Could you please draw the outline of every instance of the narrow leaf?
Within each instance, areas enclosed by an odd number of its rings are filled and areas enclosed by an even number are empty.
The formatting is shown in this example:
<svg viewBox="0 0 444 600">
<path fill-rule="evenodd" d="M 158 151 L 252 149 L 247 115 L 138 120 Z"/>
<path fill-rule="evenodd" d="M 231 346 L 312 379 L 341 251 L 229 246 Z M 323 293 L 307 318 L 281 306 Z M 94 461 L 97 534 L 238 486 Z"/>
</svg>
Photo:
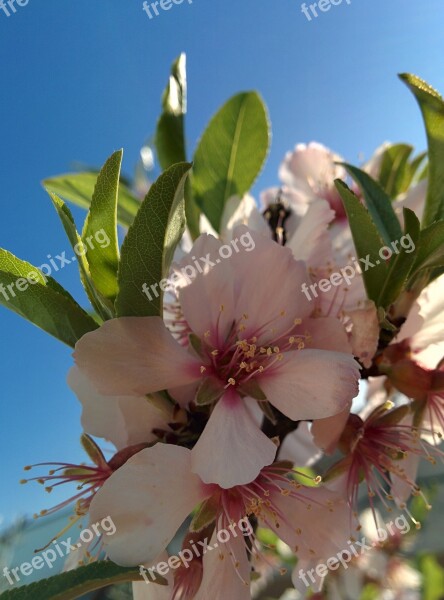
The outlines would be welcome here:
<svg viewBox="0 0 444 600">
<path fill-rule="evenodd" d="M 342 180 L 336 180 L 335 183 L 344 205 L 350 226 L 355 246 L 360 259 L 369 260 L 373 266 L 369 267 L 363 263 L 360 265 L 363 270 L 363 278 L 369 300 L 370 299 L 377 303 L 380 289 L 382 284 L 385 280 L 388 272 L 388 268 L 384 260 L 381 260 L 379 253 L 383 243 L 379 234 L 368 212 L 356 196 Z"/>
<path fill-rule="evenodd" d="M 103 297 L 113 302 L 118 292 L 117 276 L 119 261 L 119 254 L 117 232 L 117 212 L 119 183 L 123 151 L 121 150 L 114 153 L 107 161 L 99 174 L 92 198 L 90 207 L 83 230 L 82 237 L 87 253 L 86 255 L 92 280 L 96 288 Z"/>
<path fill-rule="evenodd" d="M 169 82 L 163 94 L 162 103 L 163 111 L 158 121 L 155 140 L 158 158 L 161 167 L 164 171 L 174 164 L 181 162 L 186 162 L 185 115 L 187 110 L 186 55 L 182 53 L 172 66 Z M 185 189 L 185 210 L 188 228 L 193 239 L 197 238 L 200 232 L 199 223 L 200 210 L 195 201 L 188 180 Z"/>
<path fill-rule="evenodd" d="M 266 107 L 257 92 L 246 92 L 234 96 L 220 109 L 210 122 L 199 143 L 195 154 L 192 181 L 193 192 L 198 204 L 216 231 L 219 231 L 221 219 L 226 201 L 234 195 L 242 196 L 249 190 L 261 170 L 268 152 L 270 133 Z"/>
<path fill-rule="evenodd" d="M 85 209 L 89 209 L 97 180 L 98 172 L 86 171 L 88 172 L 73 173 L 65 174 L 43 180 L 44 187 L 48 190 L 54 192 L 67 201 L 69 201 Z M 120 183 L 119 188 L 118 220 L 119 224 L 127 228 L 131 225 L 140 206 L 140 201 L 136 198 L 125 184 Z"/>
<path fill-rule="evenodd" d="M 345 163 L 344 166 L 362 190 L 368 210 L 381 238 L 385 244 L 389 244 L 393 241 L 398 240 L 402 235 L 402 230 L 398 219 L 395 213 L 390 199 L 379 184 L 371 178 L 368 174 L 361 170 Z"/>
<path fill-rule="evenodd" d="M 86 258 L 86 251 L 82 240 L 78 232 L 71 212 L 66 204 L 54 193 L 48 191 L 54 207 L 61 221 L 68 238 L 75 253 L 75 257 L 78 262 L 81 280 L 90 301 L 92 305 L 100 317 L 105 320 L 112 318 L 113 314 L 109 309 L 104 298 L 100 294 L 95 287 L 90 274 L 88 262 Z"/>
<path fill-rule="evenodd" d="M 185 226 L 184 201 L 184 186 L 191 164 L 181 163 L 171 167 L 160 176 L 150 189 L 133 224 L 129 230 L 121 249 L 121 259 L 118 277 L 120 289 L 116 301 L 117 316 L 153 316 L 162 314 L 163 291 L 160 287 L 161 281 L 167 277 L 175 249 L 183 233 Z M 155 285 L 154 291 L 149 289 Z"/>
<path fill-rule="evenodd" d="M 418 102 L 421 109 L 426 129 L 428 144 L 428 177 L 429 177 L 427 198 L 423 216 L 422 225 L 426 226 L 437 220 L 444 218 L 444 170 L 442 166 L 444 162 L 444 100 L 441 95 L 423 80 L 411 74 L 401 74 L 400 78 L 409 88 Z"/>
<path fill-rule="evenodd" d="M 444 266 L 444 220 L 434 223 L 430 226 L 422 230 L 420 236 L 418 246 L 419 246 L 414 265 L 413 264 L 412 274 L 416 274 L 420 270 L 427 268 L 440 267 Z"/>
<path fill-rule="evenodd" d="M 399 253 L 391 259 L 389 270 L 378 300 L 378 305 L 387 308 L 396 300 L 405 288 L 410 272 L 415 261 L 418 248 L 418 241 L 420 233 L 420 223 L 414 212 L 404 207 L 405 236 L 410 236 L 409 238 L 401 237 L 401 241 L 407 241 L 406 247 L 402 246 L 398 247 Z"/>
<path fill-rule="evenodd" d="M 128 582 L 143 581 L 138 568 L 129 568 L 121 567 L 109 561 L 103 561 L 94 563 L 24 586 L 3 592 L 0 596 L 1 600 L 35 600 L 39 599 L 50 600 L 74 600 L 96 590 L 112 585 Z M 167 585 L 166 579 L 157 574 L 156 580 L 151 584 Z"/>
<path fill-rule="evenodd" d="M 412 146 L 405 144 L 393 144 L 386 149 L 383 155 L 381 163 L 381 169 L 379 177 L 379 183 L 389 197 L 393 199 L 403 192 L 406 191 L 411 181 L 411 172 L 408 160 L 413 150 Z"/>
<path fill-rule="evenodd" d="M 55 280 L 45 276 L 35 267 L 29 263 L 21 260 L 5 250 L 0 249 L 0 304 L 8 308 L 65 343 L 72 347 L 84 334 L 97 328 L 97 324 Z"/>
</svg>

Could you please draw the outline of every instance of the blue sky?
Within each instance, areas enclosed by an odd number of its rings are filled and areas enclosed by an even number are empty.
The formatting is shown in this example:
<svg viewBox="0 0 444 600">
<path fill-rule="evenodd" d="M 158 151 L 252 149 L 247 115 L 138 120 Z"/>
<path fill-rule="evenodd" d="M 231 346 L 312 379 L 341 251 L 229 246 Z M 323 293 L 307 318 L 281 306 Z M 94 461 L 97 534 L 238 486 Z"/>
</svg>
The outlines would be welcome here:
<svg viewBox="0 0 444 600">
<path fill-rule="evenodd" d="M 0 96 L 2 111 L 0 126 L 0 246 L 37 265 L 69 248 L 55 213 L 39 183 L 44 177 L 67 171 L 75 161 L 98 166 L 117 148 L 125 148 L 124 170 L 130 174 L 142 143 L 153 131 L 170 63 L 182 51 L 188 52 L 189 100 L 188 132 L 191 149 L 212 113 L 232 94 L 245 89 L 258 89 L 268 104 L 273 125 L 273 142 L 269 160 L 254 191 L 275 184 L 278 166 L 284 154 L 298 142 L 322 141 L 355 163 L 361 155 L 367 157 L 383 140 L 408 141 L 423 149 L 425 141 L 419 112 L 412 97 L 395 75 L 401 71 L 415 72 L 444 92 L 442 21 L 444 14 L 443 0 L 412 1 L 400 0 L 353 0 L 349 6 L 344 2 L 309 22 L 302 13 L 300 0 L 188 0 L 151 20 L 142 10 L 142 0 L 31 1 L 9 17 L 0 11 Z M 50 499 L 37 487 L 19 487 L 22 466 L 31 462 L 83 459 L 78 445 L 80 408 L 64 380 L 72 361 L 70 349 L 0 306 L 0 361 L 1 393 L 0 416 L 1 496 L 0 513 L 7 523 L 16 515 L 46 507 Z M 82 299 L 76 269 L 72 264 L 60 272 L 59 281 Z"/>
</svg>

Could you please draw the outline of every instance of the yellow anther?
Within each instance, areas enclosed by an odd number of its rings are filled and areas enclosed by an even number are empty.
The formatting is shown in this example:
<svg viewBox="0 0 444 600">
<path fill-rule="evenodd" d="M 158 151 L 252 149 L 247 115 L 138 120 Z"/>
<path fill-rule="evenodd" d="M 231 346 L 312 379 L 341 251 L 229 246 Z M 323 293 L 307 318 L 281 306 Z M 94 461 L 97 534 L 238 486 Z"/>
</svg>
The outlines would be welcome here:
<svg viewBox="0 0 444 600">
<path fill-rule="evenodd" d="M 206 367 L 205 366 L 201 366 L 200 369 L 200 373 L 202 374 L 206 371 Z"/>
<path fill-rule="evenodd" d="M 297 318 L 295 319 L 294 320 L 294 325 L 300 325 L 302 323 L 302 319 L 301 318 Z"/>
<path fill-rule="evenodd" d="M 229 384 L 234 386 L 236 383 L 235 379 L 233 378 L 229 378 L 228 381 Z"/>
<path fill-rule="evenodd" d="M 218 355 L 219 351 L 216 349 L 212 351 L 211 354 L 211 355 L 216 356 Z"/>
</svg>

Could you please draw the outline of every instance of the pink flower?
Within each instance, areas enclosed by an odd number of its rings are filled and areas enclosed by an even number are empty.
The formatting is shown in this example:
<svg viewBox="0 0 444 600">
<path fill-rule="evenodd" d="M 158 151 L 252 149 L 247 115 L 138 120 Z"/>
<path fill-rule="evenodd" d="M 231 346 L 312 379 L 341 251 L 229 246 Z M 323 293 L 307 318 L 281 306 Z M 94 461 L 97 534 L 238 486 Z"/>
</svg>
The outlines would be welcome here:
<svg viewBox="0 0 444 600">
<path fill-rule="evenodd" d="M 321 144 L 312 142 L 307 145 L 298 143 L 293 152 L 287 153 L 279 171 L 279 175 L 283 183 L 296 190 L 305 194 L 307 198 L 314 197 L 328 201 L 331 207 L 335 212 L 338 219 L 343 218 L 345 213 L 340 196 L 335 187 L 334 179 L 346 179 L 346 172 L 344 168 L 334 163 L 344 162 L 342 157 L 336 154 Z"/>
<path fill-rule="evenodd" d="M 277 447 L 262 431 L 252 415 L 255 400 L 267 401 L 293 421 L 323 418 L 341 412 L 357 393 L 358 366 L 350 354 L 331 350 L 339 344 L 346 348 L 346 336 L 340 324 L 335 319 L 310 319 L 311 305 L 301 292 L 301 286 L 307 276 L 304 264 L 295 260 L 290 249 L 284 248 L 265 237 L 241 227 L 235 232 L 237 237 L 248 236 L 254 243 L 254 253 L 241 248 L 228 259 L 219 259 L 222 243 L 211 236 L 202 235 L 195 243 L 190 254 L 176 269 L 179 300 L 184 317 L 192 332 L 188 350 L 177 343 L 159 317 L 121 318 L 106 322 L 100 329 L 84 336 L 76 345 L 75 358 L 80 370 L 101 394 L 112 396 L 137 396 L 191 384 L 198 386 L 195 403 L 210 418 L 192 451 L 192 470 L 206 483 L 216 483 L 225 488 L 248 483 L 255 479 L 263 467 L 273 463 Z M 194 257 L 206 257 L 217 262 L 199 272 L 193 280 L 187 279 L 177 270 L 193 263 Z"/>
<path fill-rule="evenodd" d="M 418 434 L 412 426 L 413 416 L 407 405 L 391 410 L 384 405 L 377 408 L 364 420 L 357 415 L 351 414 L 343 431 L 338 444 L 345 457 L 330 469 L 326 477 L 327 481 L 340 476 L 339 485 L 344 484 L 350 505 L 356 509 L 359 486 L 364 480 L 371 508 L 374 509 L 374 497 L 378 497 L 382 504 L 390 513 L 392 509 L 390 504 L 394 499 L 399 506 L 408 512 L 405 502 L 411 494 L 422 495 L 420 488 L 415 483 L 417 466 L 420 458 L 431 458 L 430 452 L 425 445 L 420 443 Z"/>
<path fill-rule="evenodd" d="M 248 591 L 250 581 L 249 554 L 256 555 L 261 551 L 252 527 L 239 526 L 249 517 L 257 519 L 259 526 L 271 529 L 298 555 L 301 564 L 308 566 L 335 554 L 346 546 L 352 520 L 345 501 L 328 490 L 304 487 L 291 477 L 292 472 L 288 464 L 280 463 L 264 468 L 252 483 L 227 489 L 206 484 L 191 471 L 191 452 L 187 449 L 172 445 L 158 444 L 153 447 L 141 451 L 110 477 L 91 503 L 90 518 L 93 523 L 103 515 L 112 514 L 117 533 L 104 539 L 105 549 L 111 559 L 121 565 L 129 566 L 141 563 L 147 565 L 161 553 L 173 538 L 180 526 L 197 505 L 201 505 L 193 520 L 195 535 L 204 526 L 214 526 L 210 544 L 213 549 L 203 556 L 203 576 L 197 599 L 206 600 L 211 589 L 220 594 L 229 590 L 234 595 L 217 597 L 249 598 Z"/>
</svg>

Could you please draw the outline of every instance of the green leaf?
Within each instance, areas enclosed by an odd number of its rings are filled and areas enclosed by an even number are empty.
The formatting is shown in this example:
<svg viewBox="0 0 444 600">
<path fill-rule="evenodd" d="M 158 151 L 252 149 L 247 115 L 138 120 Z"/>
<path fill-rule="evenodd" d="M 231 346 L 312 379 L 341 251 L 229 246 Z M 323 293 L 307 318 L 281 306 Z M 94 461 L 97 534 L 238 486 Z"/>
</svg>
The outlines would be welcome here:
<svg viewBox="0 0 444 600">
<path fill-rule="evenodd" d="M 425 124 L 428 142 L 428 173 L 429 179 L 427 196 L 422 223 L 423 227 L 429 225 L 433 222 L 444 218 L 444 170 L 442 166 L 444 162 L 444 100 L 441 95 L 423 80 L 411 74 L 403 74 L 399 77 L 407 85 L 414 95 L 420 106 Z"/>
<path fill-rule="evenodd" d="M 219 231 L 221 219 L 226 201 L 234 195 L 242 196 L 250 189 L 263 165 L 268 152 L 270 132 L 266 107 L 257 92 L 246 92 L 234 96 L 220 109 L 210 122 L 201 139 L 195 152 L 192 182 L 192 189 L 197 202 L 215 230 Z"/>
<path fill-rule="evenodd" d="M 187 109 L 186 55 L 182 53 L 172 65 L 169 82 L 163 94 L 162 103 L 163 111 L 157 124 L 155 139 L 155 144 L 160 165 L 164 171 L 174 164 L 186 161 L 185 116 Z M 188 228 L 193 239 L 197 238 L 200 233 L 199 222 L 200 210 L 193 197 L 188 180 L 185 189 L 185 210 Z"/>
<path fill-rule="evenodd" d="M 119 263 L 119 253 L 117 231 L 117 212 L 119 183 L 123 151 L 119 150 L 108 159 L 98 176 L 90 207 L 82 233 L 82 239 L 87 252 L 86 256 L 92 280 L 96 288 L 101 295 L 113 303 L 118 291 L 117 275 Z"/>
<path fill-rule="evenodd" d="M 359 186 L 363 192 L 367 207 L 373 221 L 384 243 L 388 245 L 393 241 L 398 240 L 402 235 L 402 230 L 398 219 L 395 213 L 390 199 L 378 183 L 371 178 L 367 173 L 353 166 L 344 163 L 343 165 Z"/>
<path fill-rule="evenodd" d="M 69 201 L 85 209 L 89 209 L 97 180 L 98 173 L 89 171 L 85 172 L 65 174 L 43 180 L 43 184 L 46 189 L 55 193 L 67 201 Z M 140 202 L 131 192 L 127 186 L 121 182 L 119 186 L 118 220 L 121 225 L 127 228 L 131 225 L 140 207 Z"/>
<path fill-rule="evenodd" d="M 410 185 L 413 174 L 408 161 L 413 150 L 412 146 L 405 144 L 393 144 L 386 149 L 383 155 L 381 163 L 381 169 L 379 177 L 379 183 L 386 193 L 391 198 L 395 198 L 400 194 L 406 191 Z"/>
<path fill-rule="evenodd" d="M 441 221 L 437 222 L 422 230 L 419 238 L 418 249 L 412 271 L 413 276 L 423 269 L 444 266 L 444 220 Z"/>
<path fill-rule="evenodd" d="M 427 161 L 425 160 L 427 156 L 427 152 L 425 151 L 417 156 L 410 164 L 411 178 L 414 183 L 417 183 L 427 176 Z"/>
<path fill-rule="evenodd" d="M 118 277 L 120 289 L 116 301 L 117 316 L 154 316 L 162 314 L 163 291 L 159 287 L 160 282 L 167 277 L 175 249 L 183 233 L 185 226 L 184 201 L 184 186 L 191 164 L 181 163 L 171 167 L 160 176 L 150 189 L 133 224 L 128 232 L 121 249 L 121 259 Z M 151 285 L 156 286 L 157 297 L 153 291 L 150 299 L 143 289 L 150 291 Z"/>
<path fill-rule="evenodd" d="M 380 293 L 379 299 L 377 305 L 387 308 L 394 302 L 405 288 L 410 272 L 415 261 L 418 249 L 418 243 L 420 232 L 420 223 L 414 212 L 404 207 L 405 236 L 409 235 L 414 247 L 410 248 L 412 244 L 408 244 L 407 248 L 399 247 L 399 253 L 391 258 L 388 274 Z"/>
<path fill-rule="evenodd" d="M 164 170 L 168 169 L 173 164 L 186 161 L 186 153 L 184 129 L 184 118 L 187 108 L 186 58 L 185 54 L 181 54 L 177 60 L 173 63 L 168 84 L 163 94 L 162 103 L 162 107 L 163 111 L 158 121 L 155 139 L 155 143 L 160 166 Z"/>
<path fill-rule="evenodd" d="M 419 566 L 422 574 L 423 588 L 423 600 L 441 600 L 444 587 L 444 569 L 439 563 L 436 557 L 431 554 L 426 554 L 419 558 Z"/>
<path fill-rule="evenodd" d="M 73 600 L 96 590 L 112 585 L 126 582 L 143 581 L 138 568 L 129 568 L 121 567 L 109 561 L 102 561 L 93 563 L 34 583 L 4 592 L 0 596 L 1 600 L 35 600 L 39 599 L 50 600 Z M 167 585 L 166 579 L 157 574 L 156 580 L 152 584 Z"/>
<path fill-rule="evenodd" d="M 112 318 L 113 314 L 109 309 L 104 298 L 103 299 L 95 287 L 90 274 L 89 265 L 85 255 L 86 251 L 82 240 L 78 232 L 71 212 L 65 203 L 55 194 L 47 190 L 69 240 L 74 251 L 78 262 L 81 280 L 90 301 L 93 306 L 100 317 L 105 320 Z"/>
<path fill-rule="evenodd" d="M 72 347 L 84 334 L 97 328 L 97 324 L 55 280 L 45 276 L 35 267 L 29 263 L 21 260 L 5 250 L 0 249 L 0 304 L 8 308 L 65 343 Z"/>
<path fill-rule="evenodd" d="M 335 185 L 341 197 L 346 211 L 358 257 L 364 259 L 368 256 L 371 262 L 374 266 L 365 270 L 367 267 L 362 263 L 363 272 L 362 274 L 368 298 L 377 303 L 378 298 L 382 283 L 386 280 L 388 269 L 387 264 L 379 257 L 379 251 L 383 245 L 381 238 L 366 208 L 362 205 L 357 197 L 342 180 L 335 180 Z"/>
</svg>

